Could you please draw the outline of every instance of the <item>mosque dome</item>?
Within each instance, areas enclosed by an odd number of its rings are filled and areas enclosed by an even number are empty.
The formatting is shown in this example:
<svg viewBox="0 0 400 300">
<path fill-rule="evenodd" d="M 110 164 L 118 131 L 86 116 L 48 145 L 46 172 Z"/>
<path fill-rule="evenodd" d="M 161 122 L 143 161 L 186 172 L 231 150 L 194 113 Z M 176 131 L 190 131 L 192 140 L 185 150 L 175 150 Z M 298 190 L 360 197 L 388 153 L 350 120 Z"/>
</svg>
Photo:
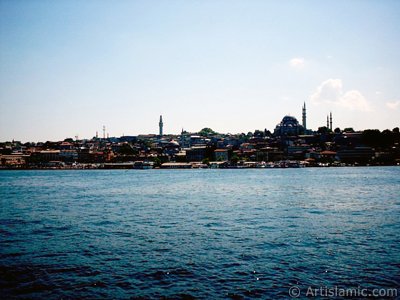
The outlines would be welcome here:
<svg viewBox="0 0 400 300">
<path fill-rule="evenodd" d="M 288 115 L 284 116 L 282 120 L 276 127 L 274 131 L 275 135 L 281 136 L 284 135 L 297 135 L 303 130 L 303 126 L 301 126 L 296 118 L 292 116 Z"/>
<path fill-rule="evenodd" d="M 282 120 L 280 124 L 284 126 L 298 126 L 299 124 L 299 123 L 295 117 L 287 115 L 288 116 L 285 116 Z"/>
<path fill-rule="evenodd" d="M 168 144 L 169 147 L 180 147 L 179 143 L 177 141 L 173 140 L 171 140 Z"/>
</svg>

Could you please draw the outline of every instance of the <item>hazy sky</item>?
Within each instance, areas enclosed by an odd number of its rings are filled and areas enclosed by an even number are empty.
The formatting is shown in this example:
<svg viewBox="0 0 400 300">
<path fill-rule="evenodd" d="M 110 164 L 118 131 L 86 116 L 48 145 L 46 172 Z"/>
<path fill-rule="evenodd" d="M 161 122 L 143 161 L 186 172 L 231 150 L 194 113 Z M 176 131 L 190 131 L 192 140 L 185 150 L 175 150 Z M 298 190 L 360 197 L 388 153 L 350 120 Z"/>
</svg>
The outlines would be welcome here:
<svg viewBox="0 0 400 300">
<path fill-rule="evenodd" d="M 33 1 L 0 0 L 0 140 L 44 141 L 59 140 L 77 135 L 81 138 L 90 138 L 105 125 L 110 136 L 131 135 L 142 133 L 158 133 L 159 114 L 163 115 L 165 133 L 179 133 L 183 127 L 186 131 L 197 131 L 204 127 L 210 127 L 216 131 L 235 133 L 267 128 L 272 131 L 285 114 L 290 114 L 301 120 L 301 108 L 305 100 L 307 107 L 307 126 L 313 130 L 326 124 L 326 115 L 332 110 L 334 127 L 341 127 L 392 129 L 400 124 L 400 1 L 287 1 L 223 0 L 203 1 L 198 0 L 130 1 Z"/>
</svg>

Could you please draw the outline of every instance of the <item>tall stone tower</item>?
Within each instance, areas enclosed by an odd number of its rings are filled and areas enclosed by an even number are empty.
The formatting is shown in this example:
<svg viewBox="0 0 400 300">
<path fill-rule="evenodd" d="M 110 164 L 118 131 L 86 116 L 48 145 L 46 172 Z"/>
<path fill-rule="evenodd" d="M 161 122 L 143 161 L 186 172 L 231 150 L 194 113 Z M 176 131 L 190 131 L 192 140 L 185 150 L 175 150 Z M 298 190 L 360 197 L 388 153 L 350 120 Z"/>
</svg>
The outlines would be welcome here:
<svg viewBox="0 0 400 300">
<path fill-rule="evenodd" d="M 333 130 L 332 123 L 332 112 L 330 112 L 330 130 Z"/>
<path fill-rule="evenodd" d="M 163 124 L 162 115 L 160 115 L 159 126 L 159 135 L 162 136 L 163 134 Z"/>
<path fill-rule="evenodd" d="M 305 131 L 307 130 L 306 123 L 306 106 L 305 101 L 302 109 L 302 126 L 303 126 Z"/>
</svg>

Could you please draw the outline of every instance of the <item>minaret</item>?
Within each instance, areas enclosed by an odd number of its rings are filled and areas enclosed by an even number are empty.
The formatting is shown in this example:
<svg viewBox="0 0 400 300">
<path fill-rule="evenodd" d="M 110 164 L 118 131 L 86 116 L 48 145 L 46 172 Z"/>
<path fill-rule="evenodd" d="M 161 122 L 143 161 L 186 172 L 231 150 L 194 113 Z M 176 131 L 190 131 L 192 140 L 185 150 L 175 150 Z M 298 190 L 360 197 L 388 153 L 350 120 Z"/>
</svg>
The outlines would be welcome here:
<svg viewBox="0 0 400 300">
<path fill-rule="evenodd" d="M 327 126 L 326 124 L 327 129 L 331 128 L 329 126 L 329 115 L 327 115 Z"/>
<path fill-rule="evenodd" d="M 103 126 L 103 139 L 105 139 L 106 138 L 105 133 L 106 129 L 104 125 Z"/>
<path fill-rule="evenodd" d="M 306 105 L 304 101 L 304 105 L 302 109 L 302 124 L 304 128 L 304 132 L 305 131 L 307 130 L 306 123 Z"/>
<path fill-rule="evenodd" d="M 182 128 L 180 137 L 180 141 L 181 147 L 183 147 L 184 141 L 184 129 Z"/>
<path fill-rule="evenodd" d="M 163 134 L 163 124 L 162 115 L 160 115 L 159 126 L 159 132 L 160 138 Z"/>
<path fill-rule="evenodd" d="M 330 112 L 330 128 L 332 131 L 333 126 L 332 128 L 332 112 Z"/>
</svg>

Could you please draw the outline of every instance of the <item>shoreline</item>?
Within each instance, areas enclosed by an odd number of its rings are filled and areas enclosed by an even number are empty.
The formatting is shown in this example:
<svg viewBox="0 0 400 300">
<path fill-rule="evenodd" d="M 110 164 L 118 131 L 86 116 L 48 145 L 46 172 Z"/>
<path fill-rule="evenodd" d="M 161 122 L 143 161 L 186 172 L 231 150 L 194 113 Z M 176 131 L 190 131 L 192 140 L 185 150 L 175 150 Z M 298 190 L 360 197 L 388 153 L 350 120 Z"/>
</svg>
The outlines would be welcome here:
<svg viewBox="0 0 400 300">
<path fill-rule="evenodd" d="M 360 164 L 356 165 L 352 164 L 345 164 L 345 165 L 309 166 L 304 166 L 300 167 L 296 166 L 276 167 L 278 166 L 270 167 L 252 167 L 232 166 L 220 168 L 204 167 L 198 168 L 200 167 L 182 168 L 177 167 L 167 168 L 160 167 L 148 168 L 134 168 L 118 167 L 106 168 L 102 166 L 96 167 L 92 166 L 72 167 L 5 167 L 0 167 L 0 171 L 26 171 L 33 170 L 31 171 L 46 170 L 72 170 L 76 171 L 83 170 L 136 170 L 140 171 L 147 170 L 197 170 L 201 169 L 220 170 L 237 170 L 260 169 L 292 169 L 315 168 L 342 168 L 375 167 L 399 167 L 399 164 L 384 165 L 370 164 Z"/>
</svg>

